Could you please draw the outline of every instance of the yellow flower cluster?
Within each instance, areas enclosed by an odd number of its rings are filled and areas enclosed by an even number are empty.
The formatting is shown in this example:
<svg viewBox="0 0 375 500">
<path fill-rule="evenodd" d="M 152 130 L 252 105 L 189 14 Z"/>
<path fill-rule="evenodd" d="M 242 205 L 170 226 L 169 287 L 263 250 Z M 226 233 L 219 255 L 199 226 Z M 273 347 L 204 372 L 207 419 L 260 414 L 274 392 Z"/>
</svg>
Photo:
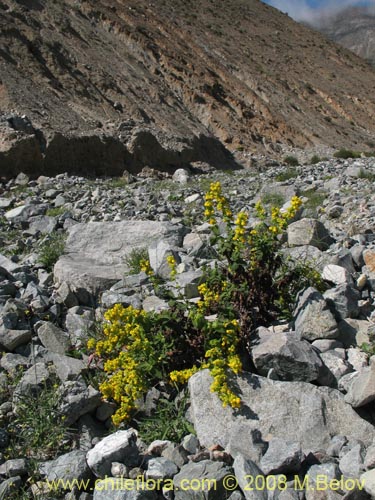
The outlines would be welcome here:
<svg viewBox="0 0 375 500">
<path fill-rule="evenodd" d="M 183 384 L 187 382 L 192 375 L 193 375 L 203 367 L 198 368 L 197 366 L 193 366 L 192 368 L 181 370 L 175 370 L 171 372 L 170 372 L 169 376 L 171 381 L 176 383 L 179 384 Z"/>
<path fill-rule="evenodd" d="M 148 259 L 142 259 L 140 262 L 140 267 L 141 271 L 145 272 L 147 275 L 152 276 L 153 274 L 153 270 Z"/>
<path fill-rule="evenodd" d="M 105 313 L 106 324 L 103 329 L 104 339 L 97 341 L 90 339 L 87 346 L 91 349 L 95 348 L 96 354 L 104 358 L 104 371 L 108 374 L 108 378 L 99 386 L 104 398 L 110 398 L 119 404 L 119 408 L 112 418 L 114 424 L 119 425 L 123 420 L 128 420 L 135 406 L 135 402 L 148 388 L 145 373 L 137 359 L 141 357 L 147 359 L 152 353 L 153 349 L 143 329 L 142 322 L 148 314 L 144 311 L 135 309 L 131 306 L 125 308 L 121 305 L 117 304 Z"/>
<path fill-rule="evenodd" d="M 234 232 L 233 241 L 237 241 L 243 243 L 245 243 L 245 239 L 246 225 L 248 221 L 248 215 L 244 212 L 240 212 L 237 216 L 235 223 L 235 228 Z"/>
<path fill-rule="evenodd" d="M 177 272 L 177 264 L 175 259 L 173 255 L 169 255 L 166 260 L 171 270 L 171 278 L 173 278 L 176 276 Z"/>
<path fill-rule="evenodd" d="M 227 198 L 222 194 L 222 190 L 220 182 L 210 183 L 209 191 L 205 194 L 205 201 L 204 205 L 205 209 L 204 214 L 207 219 L 211 225 L 216 225 L 215 210 L 222 214 L 224 221 L 229 221 L 232 216 L 232 213 L 229 206 L 229 202 Z"/>
<path fill-rule="evenodd" d="M 210 307 L 214 304 L 219 302 L 220 298 L 220 290 L 217 290 L 208 288 L 207 284 L 205 283 L 202 284 L 198 286 L 198 290 L 202 298 L 198 303 L 198 307 L 201 309 Z"/>
<path fill-rule="evenodd" d="M 215 338 L 210 341 L 210 349 L 204 354 L 208 361 L 207 365 L 214 379 L 213 383 L 210 388 L 211 392 L 217 392 L 219 397 L 223 403 L 224 408 L 228 405 L 234 408 L 239 408 L 241 403 L 240 399 L 230 388 L 228 384 L 228 369 L 237 374 L 242 370 L 242 365 L 239 357 L 236 353 L 239 340 L 239 325 L 237 319 L 224 323 L 225 333 L 221 335 L 220 339 Z M 217 326 L 213 322 L 213 329 Z"/>
<path fill-rule="evenodd" d="M 283 212 L 278 208 L 274 207 L 271 211 L 271 224 L 268 230 L 275 234 L 281 233 L 287 226 L 289 221 L 294 218 L 302 204 L 301 198 L 297 196 L 293 196 L 290 205 L 288 209 Z"/>
</svg>

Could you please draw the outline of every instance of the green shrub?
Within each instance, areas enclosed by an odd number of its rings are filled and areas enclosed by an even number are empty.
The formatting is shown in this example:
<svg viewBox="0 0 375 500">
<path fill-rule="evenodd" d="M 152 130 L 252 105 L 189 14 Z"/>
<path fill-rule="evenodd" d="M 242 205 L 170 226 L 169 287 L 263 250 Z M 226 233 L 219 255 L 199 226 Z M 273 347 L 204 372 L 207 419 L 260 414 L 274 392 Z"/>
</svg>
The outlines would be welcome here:
<svg viewBox="0 0 375 500">
<path fill-rule="evenodd" d="M 166 439 L 175 442 L 180 442 L 185 435 L 190 434 L 194 434 L 194 427 L 185 417 L 188 406 L 188 400 L 187 393 L 178 396 L 172 400 L 165 398 L 161 398 L 157 403 L 157 408 L 152 416 L 144 418 L 138 422 L 139 432 L 141 439 L 145 442 L 149 443 L 158 439 L 164 440 Z"/>
<path fill-rule="evenodd" d="M 46 215 L 52 217 L 56 217 L 65 213 L 65 208 L 61 207 L 54 207 L 47 210 Z"/>
<path fill-rule="evenodd" d="M 49 235 L 45 241 L 41 245 L 39 249 L 39 261 L 48 271 L 52 271 L 54 265 L 62 254 L 63 254 L 65 246 L 65 234 L 58 233 L 54 233 Z"/>
<path fill-rule="evenodd" d="M 361 167 L 358 178 L 369 180 L 370 182 L 374 182 L 375 180 L 375 174 L 372 172 L 370 172 L 362 168 Z"/>
<path fill-rule="evenodd" d="M 170 384 L 184 384 L 197 371 L 208 367 L 213 378 L 211 390 L 217 393 L 223 404 L 236 408 L 241 407 L 241 400 L 231 382 L 231 377 L 242 370 L 242 359 L 250 359 L 250 346 L 255 329 L 259 326 L 266 326 L 276 319 L 288 316 L 293 306 L 295 292 L 309 285 L 320 285 L 320 274 L 307 266 L 295 266 L 283 258 L 281 236 L 301 206 L 301 199 L 293 196 L 289 210 L 282 213 L 276 206 L 268 212 L 260 202 L 255 205 L 255 214 L 260 222 L 254 227 L 248 227 L 249 216 L 245 211 L 233 216 L 228 199 L 222 194 L 220 182 L 212 183 L 205 199 L 205 217 L 211 227 L 211 243 L 217 254 L 219 262 L 225 262 L 225 267 L 217 263 L 214 268 L 208 267 L 199 286 L 200 300 L 196 303 L 185 300 L 181 297 L 170 299 L 169 310 L 158 313 L 135 309 L 117 304 L 106 312 L 102 337 L 90 339 L 88 346 L 103 363 L 106 379 L 99 385 L 103 396 L 118 403 L 118 408 L 112 419 L 115 425 L 131 419 L 139 399 L 152 387 L 163 381 Z M 155 418 L 165 423 L 169 409 L 164 406 Z M 176 263 L 170 255 L 166 260 L 171 268 L 171 276 L 176 275 Z M 223 223 L 226 229 L 224 237 L 220 228 Z M 149 265 L 145 271 L 151 273 Z"/>
<path fill-rule="evenodd" d="M 293 156 L 285 156 L 283 160 L 285 164 L 290 165 L 288 166 L 294 167 L 299 166 L 299 162 L 297 158 Z"/>
<path fill-rule="evenodd" d="M 136 274 L 140 273 L 143 269 L 144 262 L 148 260 L 148 250 L 145 246 L 141 248 L 136 248 L 132 249 L 128 256 L 125 259 L 125 264 L 128 266 L 130 274 Z"/>
<path fill-rule="evenodd" d="M 343 159 L 356 158 L 360 158 L 361 156 L 362 155 L 358 152 L 352 151 L 343 148 L 333 154 L 335 158 Z"/>
<path fill-rule="evenodd" d="M 285 171 L 278 174 L 277 175 L 275 178 L 276 181 L 281 182 L 296 178 L 298 175 L 298 171 L 294 168 L 290 168 Z"/>
<path fill-rule="evenodd" d="M 57 452 L 61 452 L 65 447 L 68 451 L 68 432 L 64 423 L 64 418 L 58 410 L 59 399 L 58 392 L 58 385 L 48 384 L 46 383 L 42 389 L 36 393 L 19 396 L 15 413 L 7 428 L 10 438 L 10 443 L 6 451 L 7 455 L 13 458 L 17 458 L 21 456 L 38 459 L 43 459 L 54 458 Z"/>
<path fill-rule="evenodd" d="M 311 189 L 302 193 L 302 196 L 307 198 L 307 202 L 305 202 L 304 206 L 307 210 L 311 210 L 313 211 L 322 206 L 323 203 L 327 196 L 326 193 L 319 192 L 313 189 Z"/>
<path fill-rule="evenodd" d="M 271 205 L 275 207 L 282 207 L 282 206 L 285 202 L 285 198 L 281 193 L 273 192 L 268 192 L 270 193 L 265 193 L 262 197 L 262 202 L 266 205 Z"/>
<path fill-rule="evenodd" d="M 316 164 L 320 162 L 321 161 L 322 161 L 320 157 L 317 155 L 313 155 L 310 160 L 310 164 Z"/>
</svg>

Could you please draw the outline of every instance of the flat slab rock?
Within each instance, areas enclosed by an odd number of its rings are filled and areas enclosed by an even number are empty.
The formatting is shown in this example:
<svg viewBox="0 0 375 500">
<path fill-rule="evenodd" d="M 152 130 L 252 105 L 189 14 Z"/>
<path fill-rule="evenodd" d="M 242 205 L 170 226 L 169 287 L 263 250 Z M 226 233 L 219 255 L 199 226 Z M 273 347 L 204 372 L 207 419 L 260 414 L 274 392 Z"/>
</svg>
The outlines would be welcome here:
<svg viewBox="0 0 375 500">
<path fill-rule="evenodd" d="M 374 427 L 357 415 L 339 391 L 326 387 L 319 387 L 303 382 L 288 382 L 276 381 L 248 373 L 244 373 L 233 380 L 244 405 L 237 411 L 228 407 L 224 408 L 217 395 L 210 392 L 212 378 L 208 370 L 202 370 L 189 379 L 189 387 L 191 399 L 191 415 L 198 438 L 202 446 L 208 447 L 214 444 L 219 444 L 225 448 L 236 447 L 236 443 L 248 439 L 251 444 L 251 431 L 258 430 L 261 434 L 263 440 L 270 441 L 273 437 L 301 443 L 302 450 L 306 453 L 327 448 L 333 435 L 341 434 L 350 439 L 361 439 L 367 447 L 371 444 L 375 435 Z"/>
<path fill-rule="evenodd" d="M 151 243 L 162 238 L 169 241 L 173 245 L 179 246 L 182 242 L 183 235 L 181 226 L 177 226 L 166 222 L 146 221 L 120 221 L 118 222 L 93 222 L 77 224 L 70 228 L 66 243 L 64 255 L 60 257 L 54 268 L 54 276 L 57 283 L 67 282 L 74 289 L 83 288 L 94 294 L 109 288 L 123 277 L 128 269 L 126 258 L 134 248 L 148 248 Z"/>
</svg>

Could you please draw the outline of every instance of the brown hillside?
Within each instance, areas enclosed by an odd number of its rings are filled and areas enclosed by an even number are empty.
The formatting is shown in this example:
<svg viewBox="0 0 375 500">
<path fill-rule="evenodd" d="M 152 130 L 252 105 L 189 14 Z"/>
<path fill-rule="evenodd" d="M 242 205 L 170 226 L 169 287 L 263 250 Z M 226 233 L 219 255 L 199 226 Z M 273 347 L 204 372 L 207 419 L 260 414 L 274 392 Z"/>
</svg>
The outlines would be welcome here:
<svg viewBox="0 0 375 500">
<path fill-rule="evenodd" d="M 165 168 L 200 160 L 219 165 L 229 161 L 221 144 L 229 150 L 263 151 L 278 143 L 302 147 L 318 144 L 361 149 L 375 136 L 375 72 L 369 65 L 348 51 L 332 43 L 316 32 L 296 23 L 287 16 L 257 0 L 190 0 L 58 0 L 0 0 L 0 105 L 3 115 L 0 168 L 4 175 L 15 169 L 75 170 L 83 168 L 119 172 L 125 166 L 137 169 L 146 164 Z M 9 118 L 9 113 L 27 116 L 39 132 L 32 137 L 27 125 L 16 126 Z"/>
</svg>

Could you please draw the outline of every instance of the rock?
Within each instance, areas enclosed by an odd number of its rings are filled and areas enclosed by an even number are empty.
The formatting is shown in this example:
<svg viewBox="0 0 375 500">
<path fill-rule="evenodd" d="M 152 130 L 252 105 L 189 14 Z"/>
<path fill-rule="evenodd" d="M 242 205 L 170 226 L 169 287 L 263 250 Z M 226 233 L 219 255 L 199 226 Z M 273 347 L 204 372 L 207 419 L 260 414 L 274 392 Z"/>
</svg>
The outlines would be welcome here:
<svg viewBox="0 0 375 500">
<path fill-rule="evenodd" d="M 55 217 L 41 215 L 39 216 L 31 217 L 29 220 L 30 227 L 28 231 L 29 234 L 34 234 L 38 233 L 45 234 L 51 234 L 56 230 L 57 224 Z"/>
<path fill-rule="evenodd" d="M 300 444 L 295 442 L 288 442 L 280 438 L 276 438 L 269 441 L 269 446 L 265 454 L 260 461 L 260 467 L 265 475 L 288 474 L 288 473 L 297 472 L 301 469 L 301 464 L 304 458 L 304 454 L 302 452 Z"/>
<path fill-rule="evenodd" d="M 71 341 L 76 347 L 86 346 L 90 333 L 94 327 L 95 321 L 94 313 L 92 309 L 80 306 L 74 307 L 68 310 L 65 322 L 66 329 L 68 330 Z"/>
<path fill-rule="evenodd" d="M 129 467 L 128 467 L 121 463 L 117 462 L 113 462 L 111 468 L 111 476 L 114 477 L 121 477 L 128 478 L 129 476 Z"/>
<path fill-rule="evenodd" d="M 195 454 L 198 451 L 199 447 L 199 442 L 196 436 L 192 434 L 187 434 L 183 439 L 181 443 L 183 447 L 187 452 L 191 454 Z"/>
<path fill-rule="evenodd" d="M 288 243 L 291 246 L 296 246 L 309 245 L 317 247 L 321 250 L 325 250 L 330 246 L 333 240 L 324 225 L 319 221 L 315 219 L 305 218 L 292 223 L 287 227 Z"/>
<path fill-rule="evenodd" d="M 367 249 L 363 251 L 363 259 L 365 264 L 370 272 L 373 273 L 375 272 L 375 249 Z"/>
<path fill-rule="evenodd" d="M 107 477 L 103 480 L 95 482 L 94 493 L 93 500 L 156 500 L 159 498 L 156 491 L 147 486 L 145 482 L 134 480 L 121 478 Z"/>
<path fill-rule="evenodd" d="M 0 467 L 0 475 L 5 476 L 11 477 L 18 476 L 23 476 L 27 475 L 28 471 L 27 461 L 22 458 L 18 459 L 10 459 L 3 463 Z"/>
<path fill-rule="evenodd" d="M 365 491 L 373 498 L 375 497 L 375 469 L 373 469 L 368 471 L 361 475 L 360 479 L 364 486 Z"/>
<path fill-rule="evenodd" d="M 321 477 L 325 479 L 323 480 L 328 482 L 334 479 L 340 479 L 340 472 L 339 468 L 336 463 L 326 463 L 314 465 L 309 468 L 307 473 L 308 479 L 309 488 L 316 488 L 317 483 Z"/>
<path fill-rule="evenodd" d="M 175 463 L 163 457 L 158 457 L 152 459 L 148 461 L 146 475 L 147 479 L 161 480 L 170 479 L 178 473 L 178 468 Z"/>
<path fill-rule="evenodd" d="M 25 396 L 31 396 L 36 393 L 40 391 L 42 385 L 46 383 L 50 376 L 50 372 L 45 364 L 41 362 L 38 362 L 24 373 L 22 377 L 18 383 L 14 391 L 13 398 L 14 402 L 18 401 L 20 397 Z"/>
<path fill-rule="evenodd" d="M 150 265 L 156 275 L 166 280 L 170 278 L 171 269 L 167 261 L 167 256 L 173 256 L 177 262 L 179 258 L 177 253 L 173 251 L 173 247 L 168 240 L 160 239 L 155 241 L 148 246 L 148 252 Z"/>
<path fill-rule="evenodd" d="M 77 421 L 81 416 L 94 410 L 101 402 L 101 394 L 91 386 L 87 386 L 83 381 L 78 380 L 76 381 L 68 381 L 62 384 L 59 388 L 59 399 L 60 403 L 59 408 L 60 413 L 65 416 L 65 424 L 68 426 Z"/>
<path fill-rule="evenodd" d="M 20 172 L 17 176 L 14 181 L 15 184 L 19 186 L 26 186 L 29 182 L 29 176 L 27 175 L 22 172 Z"/>
<path fill-rule="evenodd" d="M 175 171 L 172 177 L 174 181 L 175 181 L 181 184 L 187 184 L 187 181 L 188 183 L 190 177 L 190 173 L 185 169 L 180 168 Z"/>
<path fill-rule="evenodd" d="M 255 429 L 249 432 L 246 422 L 240 421 L 234 421 L 231 429 L 230 438 L 227 446 L 226 447 L 227 450 L 234 459 L 236 456 L 241 455 L 245 458 L 259 464 L 262 457 L 266 451 L 269 444 L 263 440 L 260 430 Z M 245 434 L 246 436 L 246 440 L 242 439 Z"/>
<path fill-rule="evenodd" d="M 221 462 L 214 462 L 207 459 L 197 463 L 191 462 L 182 467 L 178 474 L 174 476 L 173 481 L 175 489 L 175 500 L 194 500 L 198 497 L 210 500 L 226 500 L 228 491 L 225 488 L 223 482 L 226 477 L 233 474 L 232 468 Z"/>
<path fill-rule="evenodd" d="M 375 361 L 373 357 L 369 367 L 365 368 L 360 372 L 358 376 L 353 379 L 349 386 L 348 392 L 345 396 L 345 401 L 352 405 L 353 408 L 357 408 L 365 405 L 375 400 Z"/>
<path fill-rule="evenodd" d="M 366 454 L 364 460 L 364 465 L 366 469 L 374 469 L 375 467 L 375 444 L 373 444 L 367 449 Z"/>
<path fill-rule="evenodd" d="M 137 433 L 133 428 L 125 431 L 118 431 L 104 438 L 89 451 L 86 456 L 88 465 L 97 477 L 102 478 L 110 474 L 112 462 L 120 462 L 127 466 L 134 466 L 138 464 L 139 460 L 139 452 L 136 445 L 137 437 Z"/>
<path fill-rule="evenodd" d="M 339 334 L 338 330 L 337 323 L 334 317 L 322 295 L 315 289 L 311 287 L 298 296 L 298 300 L 295 315 L 295 329 L 298 335 L 307 340 L 312 341 L 322 338 L 328 339 L 337 338 Z"/>
<path fill-rule="evenodd" d="M 200 269 L 195 271 L 190 271 L 181 273 L 176 275 L 175 283 L 173 292 L 174 292 L 176 296 L 180 295 L 182 293 L 187 300 L 192 298 L 199 297 L 198 287 L 203 281 L 203 273 Z"/>
<path fill-rule="evenodd" d="M 360 346 L 364 343 L 369 343 L 368 329 L 370 325 L 370 321 L 347 318 L 347 319 L 340 321 L 338 325 L 339 329 L 339 340 L 343 343 L 345 348 L 348 348 L 352 346 Z"/>
<path fill-rule="evenodd" d="M 142 306 L 143 308 L 146 312 L 158 312 L 156 313 L 166 310 L 170 309 L 169 308 L 168 302 L 156 296 L 149 296 L 144 299 Z"/>
<path fill-rule="evenodd" d="M 246 373 L 234 378 L 234 387 L 238 386 L 238 391 L 243 402 L 241 410 L 233 410 L 228 407 L 224 408 L 217 394 L 209 392 L 212 380 L 208 370 L 202 370 L 189 379 L 191 403 L 190 414 L 201 445 L 207 447 L 216 444 L 226 448 L 240 421 L 242 426 L 242 439 L 246 442 L 251 431 L 258 430 L 264 439 L 279 438 L 285 439 L 287 435 L 289 441 L 300 442 L 304 452 L 313 449 L 325 449 L 329 445 L 332 435 L 343 434 L 352 439 L 362 439 L 367 446 L 371 443 L 375 433 L 373 426 L 360 418 L 344 400 L 344 396 L 339 391 L 326 387 L 317 387 L 304 382 L 286 382 L 270 380 L 259 376 Z"/>
<path fill-rule="evenodd" d="M 44 347 L 45 347 L 50 351 L 59 354 L 65 354 L 69 349 L 71 345 L 69 334 L 65 332 L 50 322 L 45 322 L 38 328 L 37 332 L 38 336 Z"/>
<path fill-rule="evenodd" d="M 357 444 L 347 453 L 340 458 L 339 465 L 341 471 L 343 475 L 347 478 L 359 478 L 361 474 L 364 470 L 364 453 L 363 446 Z"/>
<path fill-rule="evenodd" d="M 359 313 L 359 307 L 358 303 L 360 296 L 359 292 L 351 286 L 347 284 L 343 284 L 331 289 L 326 291 L 323 296 L 331 309 L 337 317 L 338 321 L 348 318 L 354 318 L 358 317 Z"/>
<path fill-rule="evenodd" d="M 39 468 L 41 474 L 49 481 L 55 481 L 60 479 L 63 481 L 86 480 L 91 477 L 91 472 L 86 461 L 86 454 L 84 451 L 76 450 L 60 456 L 54 460 L 42 463 Z"/>
<path fill-rule="evenodd" d="M 322 362 L 319 356 L 307 341 L 300 341 L 294 333 L 289 332 L 272 335 L 265 341 L 252 348 L 252 353 L 253 361 L 260 375 L 266 376 L 270 369 L 273 369 L 279 380 L 300 381 L 312 381 L 317 380 L 322 369 Z"/>
<path fill-rule="evenodd" d="M 14 351 L 18 347 L 25 344 L 31 340 L 31 330 L 17 330 L 2 328 L 0 328 L 0 345 L 4 348 L 9 351 Z"/>
<path fill-rule="evenodd" d="M 60 284 L 60 285 L 56 291 L 56 292 L 59 302 L 63 303 L 68 309 L 79 305 L 78 299 L 67 283 L 64 282 Z"/>
<path fill-rule="evenodd" d="M 236 478 L 241 489 L 244 495 L 246 500 L 267 500 L 268 495 L 266 489 L 259 489 L 255 488 L 251 490 L 249 487 L 249 485 L 251 478 L 254 478 L 254 483 L 257 478 L 264 476 L 262 472 L 256 464 L 240 455 L 235 458 L 233 465 L 234 470 Z"/>
<path fill-rule="evenodd" d="M 353 281 L 349 272 L 343 267 L 334 264 L 330 264 L 323 267 L 322 278 L 325 280 L 336 285 L 344 284 L 348 283 L 352 283 Z"/>
<path fill-rule="evenodd" d="M 329 446 L 327 449 L 327 454 L 330 456 L 335 457 L 339 457 L 341 451 L 343 447 L 347 444 L 347 440 L 346 436 L 338 435 L 337 435 L 333 437 Z"/>
<path fill-rule="evenodd" d="M 353 367 L 346 360 L 341 358 L 335 351 L 329 351 L 321 354 L 321 359 L 325 365 L 333 375 L 337 382 L 338 382 L 341 377 L 353 371 Z"/>
<path fill-rule="evenodd" d="M 368 365 L 368 355 L 364 352 L 362 351 L 358 348 L 350 348 L 346 351 L 347 353 L 348 363 L 350 363 L 354 369 L 354 370 L 359 372 L 360 371 Z"/>
<path fill-rule="evenodd" d="M 162 457 L 166 458 L 176 464 L 178 468 L 182 468 L 188 461 L 188 452 L 184 449 L 182 445 L 175 445 L 174 443 L 170 443 L 165 447 L 161 453 Z"/>
<path fill-rule="evenodd" d="M 312 346 L 319 350 L 322 353 L 336 348 L 340 348 L 344 347 L 342 343 L 336 340 L 330 339 L 317 339 L 319 340 L 315 340 L 312 344 Z"/>
<path fill-rule="evenodd" d="M 109 288 L 123 277 L 128 269 L 126 258 L 133 249 L 147 247 L 154 241 L 162 239 L 169 241 L 171 245 L 180 246 L 183 235 L 182 228 L 171 224 L 151 221 L 122 221 L 118 222 L 90 222 L 86 224 L 78 224 L 70 228 L 64 254 L 55 265 L 54 274 L 57 283 L 66 282 L 75 293 L 77 288 L 82 288 L 95 295 Z"/>
<path fill-rule="evenodd" d="M 88 367 L 86 363 L 82 360 L 74 358 L 67 356 L 52 353 L 48 355 L 45 358 L 52 361 L 56 370 L 56 373 L 60 380 L 63 382 L 70 380 L 76 380 L 81 373 Z"/>
</svg>

